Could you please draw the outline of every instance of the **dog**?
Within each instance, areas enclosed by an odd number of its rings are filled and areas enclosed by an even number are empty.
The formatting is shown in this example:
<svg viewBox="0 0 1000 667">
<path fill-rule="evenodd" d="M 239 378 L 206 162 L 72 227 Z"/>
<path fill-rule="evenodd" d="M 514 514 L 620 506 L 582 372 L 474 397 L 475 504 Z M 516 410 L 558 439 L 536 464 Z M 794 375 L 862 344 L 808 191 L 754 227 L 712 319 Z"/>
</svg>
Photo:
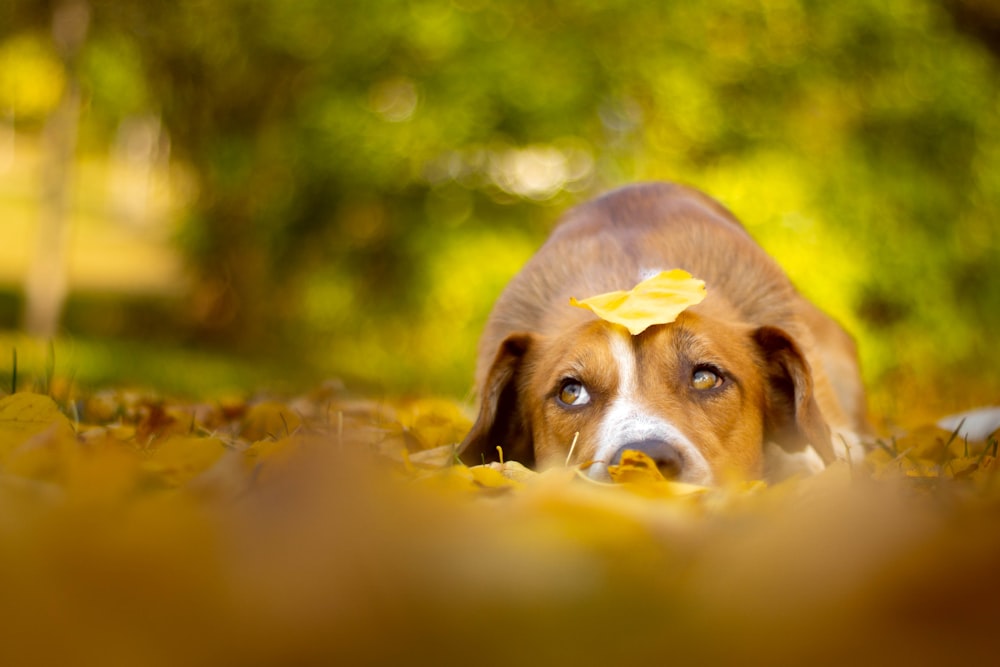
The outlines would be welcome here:
<svg viewBox="0 0 1000 667">
<path fill-rule="evenodd" d="M 648 455 L 667 479 L 709 486 L 730 479 L 769 479 L 787 475 L 787 460 L 797 460 L 794 469 L 818 470 L 840 458 L 860 456 L 860 437 L 868 431 L 865 395 L 854 340 L 843 328 L 798 292 L 783 271 L 724 206 L 694 188 L 668 183 L 646 183 L 621 188 L 568 211 L 546 242 L 504 289 L 488 318 L 479 347 L 475 383 L 480 402 L 477 419 L 460 446 L 460 460 L 470 465 L 496 461 L 500 456 L 540 469 L 563 465 L 580 466 L 591 479 L 604 481 L 627 449 Z M 706 282 L 707 296 L 668 324 L 653 325 L 638 335 L 571 304 L 569 299 L 628 289 L 652 275 L 677 267 Z"/>
</svg>

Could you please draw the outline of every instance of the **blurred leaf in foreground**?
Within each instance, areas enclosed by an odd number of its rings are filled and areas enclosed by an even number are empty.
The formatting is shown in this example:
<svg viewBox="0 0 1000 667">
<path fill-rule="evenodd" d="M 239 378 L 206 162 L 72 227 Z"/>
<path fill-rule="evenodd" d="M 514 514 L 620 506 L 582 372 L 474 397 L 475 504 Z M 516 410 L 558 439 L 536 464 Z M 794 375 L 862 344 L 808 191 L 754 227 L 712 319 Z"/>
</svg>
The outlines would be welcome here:
<svg viewBox="0 0 1000 667">
<path fill-rule="evenodd" d="M 995 442 L 956 444 L 949 433 L 919 431 L 872 448 L 864 466 L 835 465 L 813 477 L 791 479 L 774 486 L 752 481 L 707 488 L 664 482 L 647 456 L 628 454 L 613 472 L 623 484 L 595 484 L 570 467 L 534 472 L 513 461 L 469 468 L 456 463 L 453 442 L 430 448 L 407 448 L 406 429 L 419 430 L 420 415 L 431 415 L 435 434 L 468 424 L 457 405 L 362 400 L 323 391 L 294 399 L 190 405 L 153 397 L 124 397 L 118 407 L 104 405 L 78 433 L 49 398 L 24 393 L 0 399 L 0 624 L 6 631 L 0 654 L 4 664 L 127 665 L 466 663 L 500 627 L 506 640 L 491 643 L 485 664 L 531 661 L 589 664 L 648 664 L 669 647 L 671 661 L 745 665 L 747 655 L 767 655 L 774 664 L 836 665 L 863 655 L 870 663 L 982 661 L 994 652 L 992 626 L 1000 597 L 1000 484 L 996 484 Z M 150 403 L 195 428 L 147 441 L 135 438 Z M 299 417 L 295 427 L 251 441 L 262 416 L 280 423 L 286 411 Z M 569 635 L 601 638 L 593 642 L 552 641 Z M 920 454 L 912 460 L 892 446 Z"/>
<path fill-rule="evenodd" d="M 49 430 L 61 435 L 73 431 L 69 421 L 62 413 L 52 399 L 47 396 L 28 393 L 19 393 L 0 399 L 0 456 L 23 444 L 28 438 Z"/>
</svg>

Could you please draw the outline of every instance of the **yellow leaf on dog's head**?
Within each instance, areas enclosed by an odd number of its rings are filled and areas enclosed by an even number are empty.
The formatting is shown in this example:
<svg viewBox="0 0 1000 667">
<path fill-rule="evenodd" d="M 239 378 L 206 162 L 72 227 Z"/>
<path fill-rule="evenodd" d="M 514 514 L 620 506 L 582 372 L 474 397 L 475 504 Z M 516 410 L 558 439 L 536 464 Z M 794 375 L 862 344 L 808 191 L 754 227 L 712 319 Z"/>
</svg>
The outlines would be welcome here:
<svg viewBox="0 0 1000 667">
<path fill-rule="evenodd" d="M 581 300 L 571 297 L 570 304 L 588 309 L 604 320 L 625 326 L 632 335 L 638 335 L 651 325 L 671 323 L 688 307 L 700 303 L 706 296 L 705 282 L 692 277 L 687 271 L 676 269 L 662 272 L 641 282 L 629 291 L 618 291 L 602 294 Z"/>
</svg>

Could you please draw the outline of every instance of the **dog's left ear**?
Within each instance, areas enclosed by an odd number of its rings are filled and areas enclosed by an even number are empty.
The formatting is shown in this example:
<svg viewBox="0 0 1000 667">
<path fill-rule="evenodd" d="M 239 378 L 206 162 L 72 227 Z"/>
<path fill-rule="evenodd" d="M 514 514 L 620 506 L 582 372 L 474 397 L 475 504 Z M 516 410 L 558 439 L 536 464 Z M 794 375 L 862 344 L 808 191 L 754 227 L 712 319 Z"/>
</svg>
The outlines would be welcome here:
<svg viewBox="0 0 1000 667">
<path fill-rule="evenodd" d="M 830 430 L 814 397 L 812 375 L 810 367 L 799 347 L 785 331 L 776 327 L 764 326 L 754 332 L 755 341 L 763 353 L 767 386 L 765 421 L 765 438 L 788 451 L 800 451 L 810 444 L 827 466 L 836 460 L 830 434 Z"/>
<path fill-rule="evenodd" d="M 534 450 L 531 429 L 519 399 L 519 378 L 524 370 L 525 358 L 535 337 L 528 333 L 516 333 L 508 336 L 500 345 L 483 386 L 480 390 L 480 410 L 476 421 L 459 447 L 460 458 L 466 465 L 476 465 L 499 460 L 497 446 L 502 448 L 505 459 L 517 461 L 529 467 L 534 466 Z"/>
</svg>

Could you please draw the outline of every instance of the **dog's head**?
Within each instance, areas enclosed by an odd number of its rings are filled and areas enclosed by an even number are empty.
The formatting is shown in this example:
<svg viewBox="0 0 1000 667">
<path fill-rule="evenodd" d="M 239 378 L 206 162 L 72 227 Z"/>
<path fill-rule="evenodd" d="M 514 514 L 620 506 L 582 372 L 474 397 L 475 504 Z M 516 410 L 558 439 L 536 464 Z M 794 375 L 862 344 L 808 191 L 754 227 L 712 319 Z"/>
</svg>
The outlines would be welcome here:
<svg viewBox="0 0 1000 667">
<path fill-rule="evenodd" d="M 732 474 L 749 479 L 763 474 L 763 444 L 770 441 L 795 452 L 810 444 L 828 464 L 834 457 L 829 431 L 813 395 L 810 369 L 799 346 L 782 329 L 728 322 L 688 310 L 673 323 L 653 326 L 635 337 L 619 325 L 591 318 L 553 336 L 517 332 L 503 340 L 480 388 L 481 407 L 477 420 L 462 445 L 462 460 L 471 465 L 496 460 L 500 446 L 506 457 L 543 468 L 555 465 L 590 463 L 586 473 L 594 479 L 607 479 L 607 466 L 615 464 L 623 451 L 630 449 L 648 453 L 667 478 L 708 485 Z"/>
</svg>

